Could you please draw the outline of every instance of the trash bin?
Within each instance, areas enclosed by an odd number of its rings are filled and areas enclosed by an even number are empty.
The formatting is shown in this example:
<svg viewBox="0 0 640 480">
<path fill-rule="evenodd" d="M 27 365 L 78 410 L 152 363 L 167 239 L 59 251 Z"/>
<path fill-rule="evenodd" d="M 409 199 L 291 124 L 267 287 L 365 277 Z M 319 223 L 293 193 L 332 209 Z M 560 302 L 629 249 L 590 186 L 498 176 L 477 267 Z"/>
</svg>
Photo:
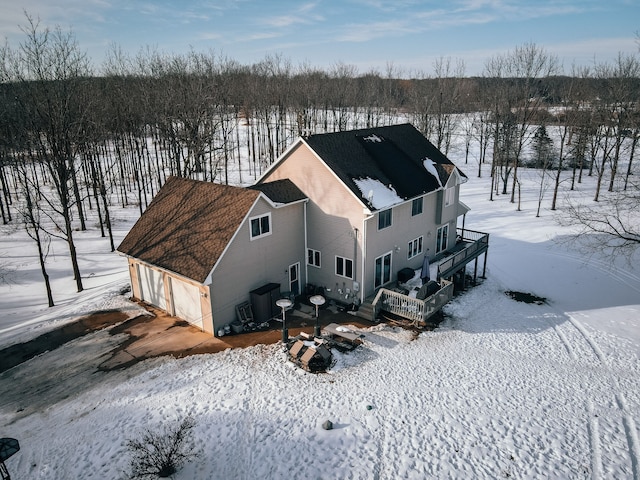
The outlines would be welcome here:
<svg viewBox="0 0 640 480">
<path fill-rule="evenodd" d="M 233 320 L 230 325 L 233 332 L 234 333 L 242 333 L 244 330 L 243 324 L 238 320 Z"/>
</svg>

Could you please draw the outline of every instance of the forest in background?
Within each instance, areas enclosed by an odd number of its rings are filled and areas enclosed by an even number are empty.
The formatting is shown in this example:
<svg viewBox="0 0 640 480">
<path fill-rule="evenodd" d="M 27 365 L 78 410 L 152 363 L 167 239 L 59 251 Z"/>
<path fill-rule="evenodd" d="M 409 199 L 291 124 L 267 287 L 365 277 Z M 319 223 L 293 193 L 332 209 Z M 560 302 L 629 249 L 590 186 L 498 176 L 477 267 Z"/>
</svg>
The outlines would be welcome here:
<svg viewBox="0 0 640 480">
<path fill-rule="evenodd" d="M 556 58 L 533 43 L 487 59 L 482 77 L 465 77 L 463 64 L 444 57 L 433 64 L 433 74 L 405 78 L 390 64 L 385 72 L 359 73 L 353 65 L 337 64 L 327 72 L 308 65 L 296 65 L 276 54 L 250 66 L 213 53 L 163 54 L 147 48 L 132 58 L 113 47 L 100 73 L 95 72 L 71 32 L 46 28 L 29 18 L 23 42 L 16 46 L 5 44 L 0 50 L 0 208 L 3 224 L 21 224 L 37 244 L 43 276 L 48 285 L 46 269 L 47 245 L 53 235 L 67 241 L 78 291 L 84 289 L 77 263 L 73 231 L 88 229 L 88 210 L 97 213 L 99 227 L 114 251 L 110 209 L 136 204 L 141 214 L 169 175 L 226 183 L 250 184 L 300 136 L 410 122 L 446 155 L 457 147 L 456 157 L 467 175 L 492 175 L 490 198 L 505 194 L 519 208 L 519 168 L 537 168 L 542 172 L 537 216 L 546 200 L 551 211 L 559 208 L 559 190 L 572 191 L 585 175 L 596 176 L 593 208 L 567 202 L 561 206 L 583 231 L 607 234 L 615 249 L 635 248 L 640 241 L 637 224 L 630 220 L 628 210 L 640 207 L 639 186 L 634 180 L 634 160 L 640 135 L 640 62 L 637 55 L 619 55 L 616 62 L 596 64 L 564 74 Z"/>
</svg>

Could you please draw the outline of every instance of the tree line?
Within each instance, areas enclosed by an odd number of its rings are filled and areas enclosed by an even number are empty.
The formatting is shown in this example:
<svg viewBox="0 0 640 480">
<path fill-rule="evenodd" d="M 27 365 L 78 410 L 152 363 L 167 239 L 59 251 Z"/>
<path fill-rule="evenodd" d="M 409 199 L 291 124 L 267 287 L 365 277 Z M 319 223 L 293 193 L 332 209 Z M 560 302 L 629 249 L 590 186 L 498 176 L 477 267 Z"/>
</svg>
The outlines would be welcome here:
<svg viewBox="0 0 640 480">
<path fill-rule="evenodd" d="M 593 200 L 600 201 L 602 187 L 637 199 L 638 186 L 633 181 L 633 163 L 640 130 L 640 64 L 636 55 L 620 55 L 617 60 L 563 74 L 556 58 L 532 43 L 488 59 L 482 77 L 465 77 L 464 64 L 444 57 L 434 62 L 432 74 L 416 74 L 407 79 L 390 64 L 386 72 L 372 71 L 361 75 L 355 67 L 340 63 L 325 71 L 306 64 L 295 66 L 282 56 L 272 55 L 250 66 L 212 52 L 165 54 L 146 48 L 133 57 L 112 46 L 100 73 L 95 73 L 71 31 L 48 29 L 27 16 L 23 42 L 16 46 L 6 43 L 0 50 L 0 212 L 4 224 L 20 223 L 37 244 L 50 305 L 54 304 L 46 270 L 47 245 L 52 236 L 62 238 L 68 245 L 77 291 L 83 290 L 73 231 L 87 229 L 88 210 L 96 213 L 102 236 L 109 238 L 111 251 L 115 249 L 111 225 L 112 207 L 136 204 L 141 213 L 169 175 L 226 183 L 251 184 L 300 135 L 388 125 L 407 120 L 447 155 L 455 145 L 464 145 L 464 162 L 476 163 L 478 175 L 492 175 L 490 197 L 509 194 L 511 202 L 519 204 L 519 169 L 528 164 L 542 171 L 538 215 L 545 191 L 552 186 L 551 210 L 557 209 L 560 181 L 570 172 L 572 190 L 585 174 L 598 176 Z M 555 146 L 548 133 L 552 128 L 560 142 Z M 633 233 L 631 244 L 639 242 L 638 232 Z M 481 152 L 477 158 L 471 158 L 471 151 Z"/>
</svg>

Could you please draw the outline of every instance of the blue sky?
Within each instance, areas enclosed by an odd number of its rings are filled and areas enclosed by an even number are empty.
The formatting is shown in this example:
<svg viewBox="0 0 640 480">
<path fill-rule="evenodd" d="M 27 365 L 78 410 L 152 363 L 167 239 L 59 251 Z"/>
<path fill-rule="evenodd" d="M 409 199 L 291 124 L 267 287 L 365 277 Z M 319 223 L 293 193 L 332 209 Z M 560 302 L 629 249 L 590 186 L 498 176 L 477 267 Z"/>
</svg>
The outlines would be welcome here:
<svg viewBox="0 0 640 480">
<path fill-rule="evenodd" d="M 433 73 L 433 63 L 440 58 L 451 58 L 453 62 L 464 61 L 466 75 L 480 75 L 488 58 L 527 43 L 533 43 L 559 58 L 568 73 L 573 65 L 591 65 L 595 62 L 613 61 L 619 53 L 638 53 L 637 35 L 640 30 L 640 0 L 422 0 L 314 0 L 308 1 L 274 0 L 184 0 L 180 1 L 92 0 L 0 0 L 0 35 L 16 46 L 25 38 L 18 27 L 26 23 L 24 11 L 40 19 L 42 25 L 72 29 L 82 49 L 88 53 L 98 68 L 113 43 L 135 56 L 146 45 L 168 53 L 212 50 L 244 64 L 251 64 L 262 60 L 268 55 L 279 54 L 295 67 L 304 63 L 327 70 L 338 64 L 352 65 L 361 73 L 375 70 L 384 75 L 390 65 L 407 77 L 413 72 Z"/>
</svg>

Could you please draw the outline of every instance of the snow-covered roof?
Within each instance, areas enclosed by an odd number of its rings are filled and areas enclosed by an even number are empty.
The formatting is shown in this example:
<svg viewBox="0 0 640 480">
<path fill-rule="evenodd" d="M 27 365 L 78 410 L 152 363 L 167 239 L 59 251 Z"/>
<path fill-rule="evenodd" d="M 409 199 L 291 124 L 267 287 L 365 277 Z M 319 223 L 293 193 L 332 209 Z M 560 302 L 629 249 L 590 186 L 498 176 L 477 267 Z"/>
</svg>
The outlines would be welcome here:
<svg viewBox="0 0 640 480">
<path fill-rule="evenodd" d="M 390 126 L 308 136 L 305 142 L 334 172 L 351 191 L 371 210 L 380 210 L 402 202 L 443 188 L 450 176 L 456 169 L 451 161 L 410 124 L 403 124 Z"/>
</svg>

